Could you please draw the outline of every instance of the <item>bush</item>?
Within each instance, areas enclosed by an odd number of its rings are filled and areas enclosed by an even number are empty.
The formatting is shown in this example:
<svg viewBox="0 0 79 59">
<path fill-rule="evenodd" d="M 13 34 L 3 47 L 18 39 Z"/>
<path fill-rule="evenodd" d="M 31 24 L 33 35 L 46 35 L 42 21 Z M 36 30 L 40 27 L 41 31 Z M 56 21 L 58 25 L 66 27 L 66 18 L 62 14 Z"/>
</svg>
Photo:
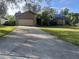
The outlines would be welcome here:
<svg viewBox="0 0 79 59">
<path fill-rule="evenodd" d="M 2 25 L 11 26 L 15 26 L 16 24 L 16 22 L 14 21 L 7 21 Z"/>
<path fill-rule="evenodd" d="M 10 15 L 8 15 L 7 17 L 6 15 L 7 21 L 3 24 L 5 25 L 12 26 L 16 25 L 15 17 Z"/>
</svg>

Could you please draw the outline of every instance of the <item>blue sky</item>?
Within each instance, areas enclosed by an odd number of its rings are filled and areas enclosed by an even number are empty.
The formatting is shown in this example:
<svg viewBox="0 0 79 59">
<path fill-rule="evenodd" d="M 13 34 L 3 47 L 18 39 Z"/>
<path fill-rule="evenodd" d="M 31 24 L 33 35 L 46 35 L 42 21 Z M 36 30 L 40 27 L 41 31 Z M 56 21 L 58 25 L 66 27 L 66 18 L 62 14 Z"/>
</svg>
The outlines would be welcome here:
<svg viewBox="0 0 79 59">
<path fill-rule="evenodd" d="M 57 2 L 53 2 L 51 3 L 55 3 L 51 5 L 58 8 L 58 9 L 65 8 L 66 7 L 70 9 L 70 11 L 77 12 L 79 12 L 79 0 L 59 0 L 61 1 L 55 0 Z M 57 3 L 58 3 L 58 4 L 57 5 Z"/>
<path fill-rule="evenodd" d="M 79 0 L 51 0 L 53 1 L 49 2 L 50 6 L 58 10 L 61 10 L 62 8 L 66 8 L 70 9 L 70 12 L 78 12 L 79 14 Z M 41 5 L 42 7 L 47 6 L 46 2 L 45 1 L 41 3 Z M 14 10 L 13 13 L 12 12 L 9 8 L 8 14 L 9 12 L 9 14 L 14 14 L 17 10 L 15 8 L 15 12 Z"/>
<path fill-rule="evenodd" d="M 79 12 L 79 0 L 53 0 L 50 2 L 50 6 L 54 8 L 59 10 L 63 8 L 69 8 L 71 12 Z M 48 4 L 45 4 L 45 1 L 44 4 L 42 3 L 43 6 Z"/>
</svg>

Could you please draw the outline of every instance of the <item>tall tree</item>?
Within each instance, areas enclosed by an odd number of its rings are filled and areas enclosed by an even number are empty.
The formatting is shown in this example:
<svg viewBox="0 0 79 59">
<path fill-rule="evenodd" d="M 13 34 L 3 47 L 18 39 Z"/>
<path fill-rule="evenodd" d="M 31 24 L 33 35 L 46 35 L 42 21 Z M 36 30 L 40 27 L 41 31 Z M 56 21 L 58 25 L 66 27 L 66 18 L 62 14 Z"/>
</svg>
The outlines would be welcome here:
<svg viewBox="0 0 79 59">
<path fill-rule="evenodd" d="M 61 10 L 61 14 L 66 15 L 69 13 L 69 9 L 67 8 L 65 8 Z"/>
<path fill-rule="evenodd" d="M 49 25 L 49 21 L 53 19 L 56 11 L 54 10 L 56 9 L 46 7 L 45 9 L 44 7 L 44 11 L 42 13 L 42 17 L 44 21 L 46 24 L 47 25 Z"/>
<path fill-rule="evenodd" d="M 2 1 L 4 4 L 6 4 L 7 7 L 9 7 L 12 6 L 11 9 L 15 9 L 13 8 L 14 5 L 17 6 L 17 8 L 19 8 L 20 9 L 21 7 L 20 7 L 20 4 L 22 4 L 24 1 L 27 4 L 28 2 L 31 3 L 29 4 L 30 5 L 30 4 L 34 6 L 32 6 L 33 10 L 37 11 L 37 9 L 39 10 L 40 6 L 38 6 L 42 2 L 45 1 L 45 2 L 48 2 L 52 0 L 0 0 L 0 5 Z M 4 11 L 4 10 L 1 10 L 1 11 Z M 4 7 L 4 5 L 2 5 Z M 8 4 L 9 6 L 7 6 Z M 35 9 L 36 7 L 37 9 Z M 34 4 L 34 5 L 33 5 Z M 27 6 L 27 5 L 26 6 Z M 38 7 L 37 6 L 38 6 Z M 0 9 L 1 9 L 1 8 Z"/>
<path fill-rule="evenodd" d="M 43 2 L 45 1 L 49 6 L 50 3 L 49 2 L 53 1 L 51 0 L 4 0 L 9 3 L 13 3 L 18 6 L 19 6 L 19 3 L 25 2 L 27 6 L 29 4 L 27 3 L 34 4 L 38 4 L 38 5 Z"/>
<path fill-rule="evenodd" d="M 7 8 L 3 0 L 2 2 L 1 0 L 0 5 L 0 25 L 1 23 L 1 18 L 4 18 L 5 14 L 6 14 Z"/>
<path fill-rule="evenodd" d="M 6 14 L 7 8 L 5 3 L 4 2 L 3 0 L 1 3 L 0 1 L 0 17 L 2 17 Z"/>
<path fill-rule="evenodd" d="M 36 12 L 40 11 L 41 7 L 39 4 L 33 4 L 35 3 L 30 4 L 32 3 L 28 3 L 24 5 L 23 9 L 24 11 L 29 10 L 34 11 L 32 12 Z"/>
</svg>

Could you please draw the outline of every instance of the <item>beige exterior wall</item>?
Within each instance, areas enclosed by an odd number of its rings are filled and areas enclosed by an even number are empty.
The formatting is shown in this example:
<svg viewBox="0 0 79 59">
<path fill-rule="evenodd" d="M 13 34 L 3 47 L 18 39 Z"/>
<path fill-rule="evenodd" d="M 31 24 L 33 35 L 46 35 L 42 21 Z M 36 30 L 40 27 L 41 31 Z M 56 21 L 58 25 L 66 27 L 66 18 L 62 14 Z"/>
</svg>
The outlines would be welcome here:
<svg viewBox="0 0 79 59">
<path fill-rule="evenodd" d="M 19 20 L 18 21 L 18 25 L 21 26 L 30 26 L 34 25 L 34 21 L 30 19 L 25 20 L 21 19 Z"/>
<path fill-rule="evenodd" d="M 57 24 L 61 25 L 65 25 L 65 20 L 61 20 L 61 19 L 57 21 Z"/>
</svg>

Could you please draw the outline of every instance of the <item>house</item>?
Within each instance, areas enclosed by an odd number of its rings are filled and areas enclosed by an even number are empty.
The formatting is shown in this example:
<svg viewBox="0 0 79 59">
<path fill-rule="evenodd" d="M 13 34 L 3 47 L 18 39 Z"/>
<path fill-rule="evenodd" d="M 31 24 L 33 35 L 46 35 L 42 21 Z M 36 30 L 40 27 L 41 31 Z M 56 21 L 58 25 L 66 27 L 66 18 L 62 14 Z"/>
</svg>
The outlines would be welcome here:
<svg viewBox="0 0 79 59">
<path fill-rule="evenodd" d="M 34 12 L 30 11 L 27 11 L 23 13 L 20 12 L 15 14 L 16 22 L 17 25 L 20 26 L 31 26 L 36 25 L 36 17 Z"/>
<path fill-rule="evenodd" d="M 65 25 L 66 23 L 65 18 L 66 17 L 61 14 L 55 14 L 55 20 L 54 18 L 53 23 L 55 23 L 57 25 Z"/>
</svg>

